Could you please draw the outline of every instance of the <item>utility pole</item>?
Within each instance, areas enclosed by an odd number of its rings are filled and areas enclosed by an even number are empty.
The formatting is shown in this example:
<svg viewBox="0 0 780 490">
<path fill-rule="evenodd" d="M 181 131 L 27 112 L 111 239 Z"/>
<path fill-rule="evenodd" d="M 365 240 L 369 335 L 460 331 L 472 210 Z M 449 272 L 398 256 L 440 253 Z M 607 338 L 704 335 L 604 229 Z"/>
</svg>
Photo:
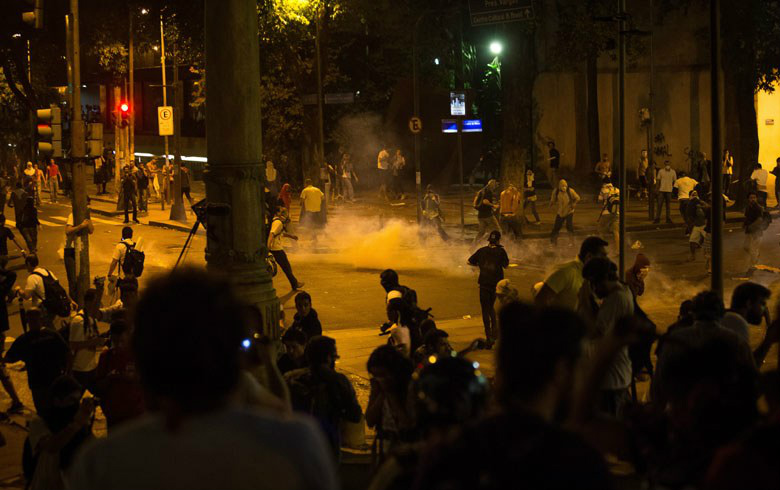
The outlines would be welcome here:
<svg viewBox="0 0 780 490">
<path fill-rule="evenodd" d="M 173 190 L 174 198 L 168 219 L 181 222 L 187 222 L 186 211 L 184 207 L 181 186 L 181 122 L 183 107 L 183 84 L 179 80 L 176 45 L 174 42 L 173 57 L 174 97 L 174 107 L 173 111 L 174 123 L 174 161 L 175 169 Z"/>
<path fill-rule="evenodd" d="M 265 203 L 262 190 L 265 179 L 265 168 L 261 160 L 262 152 L 260 95 L 257 88 L 260 84 L 259 47 L 257 40 L 257 0 L 205 0 L 205 50 L 207 67 L 206 76 L 209 101 L 206 107 L 208 124 L 206 129 L 208 161 L 205 174 L 207 201 L 212 205 L 226 204 L 230 206 L 228 213 L 207 214 L 208 227 L 206 257 L 208 269 L 223 274 L 229 278 L 244 301 L 258 306 L 263 316 L 265 333 L 278 337 L 279 319 L 279 303 L 265 261 L 268 253 L 265 240 Z"/>
<path fill-rule="evenodd" d="M 133 4 L 129 4 L 129 46 L 128 53 L 129 93 L 129 98 L 128 102 L 130 107 L 129 116 L 128 139 L 128 155 L 134 163 L 134 149 L 135 109 L 136 111 L 134 96 L 134 20 L 135 8 Z"/>
<path fill-rule="evenodd" d="M 655 135 L 654 123 L 655 119 L 654 94 L 655 63 L 654 54 L 654 0 L 650 0 L 650 12 L 649 57 L 649 102 L 648 107 L 650 114 L 650 118 L 648 128 L 649 133 L 647 146 L 648 156 L 648 164 L 651 169 L 654 169 L 654 158 L 653 143 Z M 656 204 L 652 198 L 652 193 L 648 191 L 648 215 L 651 220 L 654 218 L 654 205 Z"/>
<path fill-rule="evenodd" d="M 619 208 L 619 276 L 622 281 L 625 276 L 625 222 L 626 218 L 625 207 L 625 203 L 628 197 L 626 191 L 625 141 L 625 88 L 626 26 L 626 21 L 625 0 L 618 0 L 619 36 L 619 67 L 618 80 L 619 134 L 619 189 L 620 193 Z"/>
<path fill-rule="evenodd" d="M 82 119 L 80 92 L 81 87 L 80 74 L 79 5 L 79 0 L 70 0 L 70 5 L 72 25 L 72 53 L 73 59 L 72 82 L 73 86 L 71 128 L 72 187 L 73 194 L 72 207 L 74 224 L 81 222 L 89 217 L 87 201 L 84 126 Z M 83 297 L 90 284 L 89 242 L 87 229 L 78 232 L 75 239 L 77 282 L 77 298 L 72 298 L 83 305 Z"/>
<path fill-rule="evenodd" d="M 167 96 L 166 73 L 165 61 L 166 61 L 165 49 L 163 17 L 161 13 L 160 18 L 161 49 L 161 60 L 162 80 L 162 84 L 163 106 L 167 106 Z M 168 136 L 164 136 L 165 163 L 168 164 L 169 158 L 169 141 Z"/>
<path fill-rule="evenodd" d="M 418 33 L 421 22 L 427 13 L 425 12 L 418 17 L 413 28 L 413 45 L 412 49 L 413 77 L 413 116 L 420 119 L 420 102 L 419 87 L 418 64 L 417 58 L 418 56 Z M 421 209 L 422 201 L 421 176 L 421 147 L 420 134 L 418 131 L 414 136 L 415 179 L 416 186 L 417 206 L 417 223 L 420 224 L 422 219 L 422 213 Z"/>
<path fill-rule="evenodd" d="M 30 138 L 30 161 L 35 163 L 37 159 L 36 150 L 36 138 L 37 134 L 36 121 L 36 108 L 31 107 L 29 114 Z M 32 85 L 31 62 L 31 44 L 28 38 L 26 42 L 27 52 L 27 77 L 31 87 Z"/>
<path fill-rule="evenodd" d="M 316 62 L 317 89 L 318 105 L 318 124 L 319 154 L 320 178 L 323 179 L 327 174 L 325 160 L 324 137 L 324 112 L 322 62 L 321 57 L 321 25 L 324 6 L 322 8 L 318 7 L 316 15 L 316 35 L 315 40 Z M 330 193 L 330 189 L 326 186 L 325 190 L 326 202 Z"/>
<path fill-rule="evenodd" d="M 712 0 L 710 4 L 711 74 L 711 95 L 712 169 L 711 190 L 712 197 L 711 214 L 712 234 L 712 263 L 711 288 L 723 299 L 723 219 L 722 164 L 717 158 L 721 155 L 720 88 L 721 55 L 720 22 L 720 0 Z"/>
</svg>

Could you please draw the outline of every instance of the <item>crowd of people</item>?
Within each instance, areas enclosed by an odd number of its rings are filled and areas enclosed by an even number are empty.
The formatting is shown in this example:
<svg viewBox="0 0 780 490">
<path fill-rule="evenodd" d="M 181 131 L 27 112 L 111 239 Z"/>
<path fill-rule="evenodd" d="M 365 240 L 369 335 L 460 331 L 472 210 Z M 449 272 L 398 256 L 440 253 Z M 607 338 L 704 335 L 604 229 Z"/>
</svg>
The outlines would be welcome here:
<svg viewBox="0 0 780 490">
<path fill-rule="evenodd" d="M 517 288 L 503 277 L 508 261 L 498 230 L 466 261 L 480 270 L 478 284 L 486 335 L 457 352 L 450 343 L 448 332 L 437 326 L 414 289 L 402 284 L 396 271 L 388 268 L 379 275 L 388 320 L 381 328 L 388 342 L 373 349 L 367 361 L 370 389 L 365 407 L 360 405 L 352 379 L 336 368 L 340 353 L 335 339 L 325 336 L 311 293 L 297 292 L 293 319 L 277 340 L 264 335 L 262 311 L 241 302 L 226 278 L 198 269 L 183 269 L 151 279 L 139 296 L 131 252 L 135 246 L 131 228 L 124 228 L 107 275 L 123 270 L 121 280 L 132 282 L 117 304 L 108 304 L 100 281 L 90 290 L 63 329 L 54 328 L 59 300 L 71 303 L 69 295 L 54 286 L 58 279 L 31 254 L 25 259 L 30 274 L 24 287 L 14 287 L 15 273 L 3 271 L 2 293 L 33 299 L 34 307 L 26 312 L 27 331 L 9 345 L 4 362 L 24 361 L 36 411 L 23 452 L 29 488 L 338 488 L 338 468 L 349 426 L 373 428 L 371 489 L 616 488 L 623 481 L 610 470 L 614 458 L 633 464 L 635 475 L 652 488 L 775 488 L 780 481 L 776 460 L 780 397 L 777 372 L 761 373 L 760 367 L 780 337 L 780 314 L 769 315 L 770 289 L 748 281 L 734 289 L 728 310 L 716 292 L 703 291 L 681 305 L 677 322 L 660 331 L 641 307 L 649 261 L 640 255 L 622 283 L 608 255 L 609 243 L 598 237 L 586 237 L 575 260 L 560 265 L 537 287 L 532 304 L 520 301 Z M 496 376 L 488 378 L 467 355 L 475 349 L 494 349 Z M 93 425 L 98 406 L 107 419 L 108 437 L 94 438 Z M 4 369 L 2 381 L 16 411 L 22 405 Z M 647 400 L 636 396 L 636 382 L 651 379 Z"/>
</svg>

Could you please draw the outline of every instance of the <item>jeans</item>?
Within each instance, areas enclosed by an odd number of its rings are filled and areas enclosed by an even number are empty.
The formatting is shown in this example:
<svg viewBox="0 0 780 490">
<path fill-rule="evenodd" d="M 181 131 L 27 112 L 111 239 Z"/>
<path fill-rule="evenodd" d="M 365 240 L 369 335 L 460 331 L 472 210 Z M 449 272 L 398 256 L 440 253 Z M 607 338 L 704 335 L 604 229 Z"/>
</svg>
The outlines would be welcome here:
<svg viewBox="0 0 780 490">
<path fill-rule="evenodd" d="M 510 233 L 516 241 L 522 239 L 522 233 L 520 220 L 514 215 L 500 215 L 499 222 L 503 233 L 508 237 Z"/>
<path fill-rule="evenodd" d="M 495 341 L 498 337 L 497 317 L 495 309 L 496 294 L 495 287 L 489 288 L 480 285 L 479 294 L 483 323 L 486 337 L 488 341 Z"/>
<path fill-rule="evenodd" d="M 722 193 L 728 195 L 728 193 L 731 182 L 732 175 L 730 174 L 723 174 L 722 177 Z"/>
<path fill-rule="evenodd" d="M 291 266 L 286 254 L 283 250 L 271 250 L 270 252 L 273 256 L 278 265 L 279 265 L 285 274 L 293 290 L 298 289 L 299 283 L 293 274 Z"/>
<path fill-rule="evenodd" d="M 758 264 L 760 252 L 760 246 L 763 235 L 763 231 L 757 231 L 759 232 L 747 233 L 745 234 L 744 249 L 749 255 L 749 266 L 751 270 Z"/>
<path fill-rule="evenodd" d="M 670 208 L 671 202 L 671 192 L 659 192 L 658 197 L 657 210 L 655 218 L 656 222 L 660 221 L 661 213 L 662 208 L 665 203 L 666 207 L 666 221 L 671 222 Z"/>
<path fill-rule="evenodd" d="M 354 190 L 351 178 L 341 178 L 343 191 L 343 196 L 346 201 L 354 201 Z"/>
<path fill-rule="evenodd" d="M 133 221 L 137 221 L 137 201 L 136 196 L 134 192 L 126 192 L 124 196 L 124 222 L 126 223 L 129 221 L 128 216 L 129 210 L 132 205 L 132 211 Z"/>
<path fill-rule="evenodd" d="M 49 179 L 50 198 L 52 203 L 56 203 L 59 190 L 59 184 L 58 179 L 55 177 Z"/>
<path fill-rule="evenodd" d="M 490 217 L 484 218 L 478 218 L 479 225 L 477 234 L 474 239 L 474 244 L 485 235 L 491 231 L 496 230 L 500 231 L 500 227 L 498 222 L 495 216 L 491 215 Z"/>
<path fill-rule="evenodd" d="M 31 227 L 20 228 L 19 230 L 23 237 L 27 245 L 28 249 L 31 253 L 35 253 L 37 250 L 37 244 L 38 230 L 36 226 Z"/>
<path fill-rule="evenodd" d="M 536 201 L 526 200 L 525 199 L 523 203 L 523 215 L 525 219 L 525 211 L 526 207 L 530 207 L 531 209 L 532 214 L 538 224 L 540 222 L 540 218 L 537 211 L 536 206 Z"/>
<path fill-rule="evenodd" d="M 551 241 L 553 244 L 557 244 L 557 239 L 561 229 L 565 221 L 567 231 L 572 237 L 574 233 L 573 226 L 573 214 L 575 213 L 571 213 L 565 217 L 563 217 L 556 215 L 554 224 L 553 229 L 551 235 Z"/>
</svg>

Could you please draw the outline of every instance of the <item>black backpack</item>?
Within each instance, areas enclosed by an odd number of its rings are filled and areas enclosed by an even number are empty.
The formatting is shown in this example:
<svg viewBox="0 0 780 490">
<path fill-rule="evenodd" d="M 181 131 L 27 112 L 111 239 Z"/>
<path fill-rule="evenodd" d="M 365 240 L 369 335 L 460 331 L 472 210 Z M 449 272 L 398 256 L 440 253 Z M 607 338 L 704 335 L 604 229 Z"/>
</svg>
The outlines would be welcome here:
<svg viewBox="0 0 780 490">
<path fill-rule="evenodd" d="M 57 280 L 53 278 L 50 271 L 46 270 L 48 275 L 46 276 L 38 272 L 31 273 L 42 278 L 44 287 L 44 292 L 45 298 L 42 299 L 42 304 L 46 311 L 60 317 L 68 317 L 71 311 L 71 302 L 67 293 Z"/>
<path fill-rule="evenodd" d="M 125 274 L 131 274 L 139 278 L 142 274 L 144 269 L 145 253 L 136 249 L 135 246 L 123 241 L 121 242 L 127 249 L 122 265 L 122 269 Z"/>
</svg>

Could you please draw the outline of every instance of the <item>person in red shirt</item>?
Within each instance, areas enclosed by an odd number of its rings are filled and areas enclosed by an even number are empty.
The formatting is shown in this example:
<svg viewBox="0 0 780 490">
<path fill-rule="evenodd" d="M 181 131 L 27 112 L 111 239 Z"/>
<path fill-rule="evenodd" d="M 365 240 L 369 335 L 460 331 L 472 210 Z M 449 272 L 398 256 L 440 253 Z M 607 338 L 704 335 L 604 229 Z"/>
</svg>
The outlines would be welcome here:
<svg viewBox="0 0 780 490">
<path fill-rule="evenodd" d="M 54 159 L 50 159 L 50 163 L 47 169 L 48 180 L 48 184 L 50 192 L 50 198 L 52 203 L 56 203 L 59 190 L 59 185 L 62 179 L 58 166 L 55 162 Z"/>
<path fill-rule="evenodd" d="M 101 354 L 96 372 L 96 382 L 101 399 L 101 406 L 106 418 L 108 428 L 110 429 L 125 421 L 135 418 L 144 413 L 145 409 L 144 395 L 138 376 L 130 344 L 131 330 L 127 322 L 123 319 L 113 320 L 110 328 L 111 348 Z"/>
</svg>

